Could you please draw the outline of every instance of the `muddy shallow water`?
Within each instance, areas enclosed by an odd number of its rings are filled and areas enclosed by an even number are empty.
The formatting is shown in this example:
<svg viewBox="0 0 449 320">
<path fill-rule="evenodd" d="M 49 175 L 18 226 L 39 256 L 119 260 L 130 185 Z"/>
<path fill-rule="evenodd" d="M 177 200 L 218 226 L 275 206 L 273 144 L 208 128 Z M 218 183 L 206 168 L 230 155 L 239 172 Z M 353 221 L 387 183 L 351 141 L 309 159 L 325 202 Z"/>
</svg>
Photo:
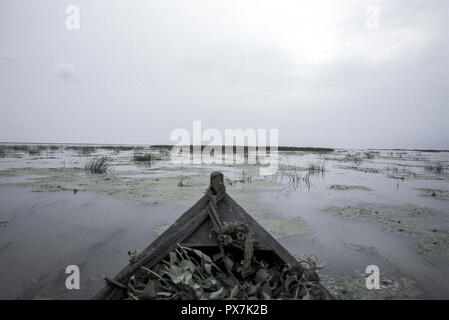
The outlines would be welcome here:
<svg viewBox="0 0 449 320">
<path fill-rule="evenodd" d="M 431 172 L 425 168 L 428 163 L 438 163 L 447 169 L 449 152 L 396 151 L 386 150 L 339 150 L 327 153 L 280 152 L 280 166 L 276 176 L 258 176 L 258 167 L 241 165 L 175 165 L 163 159 L 144 165 L 133 162 L 133 150 L 92 148 L 88 153 L 61 146 L 52 150 L 43 148 L 37 155 L 21 150 L 3 154 L 0 161 L 0 299 L 54 298 L 58 299 L 89 298 L 102 286 L 102 275 L 112 276 L 128 263 L 128 250 L 141 250 L 204 194 L 211 170 L 221 170 L 225 174 L 228 193 L 287 248 L 294 256 L 311 255 L 327 266 L 321 271 L 323 283 L 341 299 L 449 298 L 449 281 L 445 275 L 449 270 L 449 180 L 448 171 Z M 98 155 L 107 155 L 111 162 L 109 174 L 88 175 L 83 168 L 87 160 Z M 81 268 L 81 289 L 68 291 L 65 287 L 65 267 L 72 263 Z M 367 290 L 364 284 L 364 270 L 369 265 L 379 265 L 381 277 L 381 290 Z M 324 171 L 311 170 L 311 164 L 324 164 Z M 160 153 L 156 148 L 146 148 L 142 152 Z"/>
</svg>

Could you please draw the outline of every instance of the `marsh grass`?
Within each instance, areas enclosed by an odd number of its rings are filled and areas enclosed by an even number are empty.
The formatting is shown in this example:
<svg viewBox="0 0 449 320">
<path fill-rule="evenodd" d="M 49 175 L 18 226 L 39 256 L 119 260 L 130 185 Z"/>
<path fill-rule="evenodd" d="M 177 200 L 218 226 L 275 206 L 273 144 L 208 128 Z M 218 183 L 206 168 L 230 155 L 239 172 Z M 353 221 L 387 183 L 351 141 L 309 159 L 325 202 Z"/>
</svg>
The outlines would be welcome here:
<svg viewBox="0 0 449 320">
<path fill-rule="evenodd" d="M 170 158 L 170 150 L 164 149 L 159 149 L 158 152 L 158 158 L 161 160 L 169 160 Z"/>
<path fill-rule="evenodd" d="M 88 161 L 85 166 L 85 169 L 88 173 L 93 174 L 106 174 L 109 169 L 109 161 L 107 157 L 103 156 L 98 158 L 94 158 Z"/>
<path fill-rule="evenodd" d="M 366 159 L 375 159 L 375 153 L 373 152 L 365 152 L 364 154 Z"/>
<path fill-rule="evenodd" d="M 95 147 L 85 146 L 84 146 L 77 150 L 77 151 L 79 155 L 84 156 L 88 156 L 96 152 L 96 148 Z"/>
<path fill-rule="evenodd" d="M 38 148 L 33 148 L 28 150 L 28 154 L 31 156 L 39 156 L 41 154 L 41 150 Z"/>
<path fill-rule="evenodd" d="M 104 145 L 99 147 L 99 148 L 105 150 L 114 151 L 117 153 L 121 151 L 130 151 L 135 150 L 141 148 L 141 147 L 134 146 L 116 145 Z"/>
<path fill-rule="evenodd" d="M 133 160 L 135 162 L 147 165 L 152 165 L 157 161 L 169 160 L 170 156 L 170 151 L 165 149 L 161 149 L 156 153 L 150 152 L 144 153 L 138 152 L 134 152 L 132 161 Z"/>
<path fill-rule="evenodd" d="M 4 145 L 0 146 L 0 158 L 22 158 L 22 152 L 24 151 L 19 151 L 14 148 L 14 146 L 7 145 Z M 26 148 L 25 150 L 27 150 Z"/>
<path fill-rule="evenodd" d="M 307 168 L 308 173 L 310 174 L 314 174 L 318 173 L 322 174 L 326 171 L 325 162 L 326 161 L 321 161 L 323 162 L 318 162 L 310 163 Z"/>
<path fill-rule="evenodd" d="M 299 186 L 301 182 L 301 175 L 298 169 L 296 168 L 295 168 L 290 172 L 289 176 L 289 180 L 287 184 L 290 189 L 296 190 Z"/>
<path fill-rule="evenodd" d="M 347 154 L 344 159 L 344 161 L 354 162 L 354 165 L 358 166 L 363 162 L 363 158 L 360 152 L 356 152 L 358 153 L 351 154 Z"/>
<path fill-rule="evenodd" d="M 96 152 L 96 147 L 90 146 L 69 146 L 64 148 L 67 150 L 75 152 L 79 155 L 82 156 L 87 156 L 91 155 Z"/>
<path fill-rule="evenodd" d="M 51 151 L 58 151 L 63 147 L 56 145 L 50 145 L 49 148 Z"/>
<path fill-rule="evenodd" d="M 28 152 L 28 150 L 32 147 L 28 145 L 8 145 L 4 147 L 10 151 L 15 152 Z"/>
<path fill-rule="evenodd" d="M 239 181 L 243 183 L 252 183 L 254 180 L 254 174 L 252 170 L 242 170 L 242 172 L 240 174 Z"/>
<path fill-rule="evenodd" d="M 303 169 L 296 167 L 288 167 L 280 166 L 273 178 L 273 180 L 283 183 L 286 181 L 287 186 L 289 190 L 297 191 L 303 184 L 309 191 L 311 186 L 310 177 L 310 173 L 308 172 L 303 176 L 301 172 Z"/>
<path fill-rule="evenodd" d="M 426 172 L 429 173 L 438 174 L 442 174 L 445 172 L 445 168 L 442 163 L 439 162 L 435 163 L 428 161 L 424 166 Z"/>
<path fill-rule="evenodd" d="M 311 185 L 310 178 L 310 173 L 307 173 L 302 179 L 302 180 L 307 188 L 310 190 Z"/>
<path fill-rule="evenodd" d="M 310 174 L 308 171 L 303 177 L 302 174 L 297 170 L 293 170 L 289 176 L 289 180 L 287 184 L 288 188 L 295 191 L 304 184 L 305 188 L 306 187 L 309 191 L 311 186 L 310 178 Z"/>
<path fill-rule="evenodd" d="M 137 162 L 141 162 L 152 163 L 156 160 L 155 154 L 154 156 L 152 153 L 147 153 L 143 154 L 139 153 L 134 153 L 133 157 L 133 161 Z"/>
</svg>

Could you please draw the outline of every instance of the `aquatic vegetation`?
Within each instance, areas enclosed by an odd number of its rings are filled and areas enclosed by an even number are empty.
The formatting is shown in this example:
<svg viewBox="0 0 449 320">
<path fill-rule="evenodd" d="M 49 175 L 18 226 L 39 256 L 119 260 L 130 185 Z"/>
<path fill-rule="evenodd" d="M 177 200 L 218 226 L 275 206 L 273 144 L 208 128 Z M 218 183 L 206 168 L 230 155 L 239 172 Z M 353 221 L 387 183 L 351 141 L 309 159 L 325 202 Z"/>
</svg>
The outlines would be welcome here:
<svg viewBox="0 0 449 320">
<path fill-rule="evenodd" d="M 367 173 L 380 173 L 380 170 L 376 168 L 363 167 L 357 166 L 339 166 L 340 168 L 348 170 L 353 170 L 362 172 Z"/>
<path fill-rule="evenodd" d="M 291 189 L 296 190 L 299 186 L 301 182 L 301 175 L 297 169 L 296 168 L 290 172 L 289 177 L 288 185 Z"/>
<path fill-rule="evenodd" d="M 85 170 L 90 173 L 93 174 L 102 174 L 107 173 L 107 172 L 109 168 L 109 161 L 107 157 L 106 156 L 102 156 L 102 157 L 92 159 L 87 162 L 85 166 Z"/>
<path fill-rule="evenodd" d="M 242 170 L 251 170 L 257 174 L 258 167 L 245 165 L 223 165 L 222 169 L 229 178 L 225 181 L 228 193 L 274 236 L 291 245 L 290 251 L 301 250 L 301 246 L 295 247 L 294 242 L 298 238 L 316 238 L 325 243 L 336 240 L 335 235 L 331 234 L 323 239 L 320 228 L 312 237 L 306 221 L 311 222 L 307 211 L 304 215 L 305 221 L 293 219 L 291 213 L 298 211 L 300 215 L 310 208 L 314 212 L 320 210 L 329 201 L 320 201 L 319 197 L 336 201 L 330 205 L 350 205 L 355 208 L 352 212 L 348 209 L 336 210 L 330 214 L 350 220 L 366 220 L 374 223 L 357 223 L 362 233 L 366 225 L 374 230 L 404 249 L 409 245 L 414 252 L 406 252 L 412 262 L 418 264 L 415 271 L 404 270 L 404 276 L 415 279 L 423 261 L 436 264 L 435 269 L 449 260 L 449 252 L 447 220 L 441 219 L 438 212 L 428 213 L 428 209 L 408 210 L 402 206 L 380 207 L 394 198 L 397 183 L 399 198 L 439 208 L 446 213 L 444 201 L 449 201 L 447 153 L 421 154 L 410 152 L 401 159 L 395 151 L 390 158 L 390 152 L 384 151 L 370 159 L 365 153 L 372 150 L 360 150 L 364 162 L 359 167 L 350 162 L 343 162 L 348 151 L 341 149 L 322 157 L 318 154 L 304 154 L 295 151 L 280 153 L 279 170 L 271 177 L 256 176 L 250 184 L 235 183 Z M 0 155 L 3 169 L 0 173 L 2 188 L 15 188 L 19 192 L 56 192 L 60 194 L 43 194 L 42 197 L 66 197 L 61 193 L 78 191 L 76 197 L 85 192 L 93 192 L 109 198 L 143 201 L 150 211 L 153 203 L 161 203 L 181 209 L 193 205 L 203 193 L 209 181 L 210 166 L 173 165 L 149 169 L 136 165 L 144 162 L 133 162 L 133 152 L 142 154 L 151 153 L 157 158 L 169 157 L 169 148 L 159 150 L 150 146 L 132 148 L 128 145 L 123 148 L 127 152 L 119 155 L 102 150 L 102 146 L 95 146 L 99 152 L 107 154 L 109 159 L 114 159 L 113 166 L 121 166 L 106 175 L 85 175 L 84 163 L 86 158 L 78 157 L 75 150 L 64 151 L 64 144 L 59 147 L 60 153 L 56 154 L 62 161 L 47 161 L 43 158 L 31 159 L 27 157 L 31 149 L 44 150 L 44 146 L 30 145 L 19 145 L 15 147 L 9 144 L 0 146 Z M 343 281 L 338 298 L 346 299 L 359 298 L 403 298 L 414 297 L 408 291 L 413 289 L 399 279 L 381 273 L 381 280 L 386 276 L 393 281 L 389 289 L 367 291 L 360 279 L 349 278 Z M 307 172 L 308 162 L 321 162 L 326 157 L 326 180 Z M 425 171 L 426 160 L 433 166 L 440 162 L 445 174 L 436 174 L 432 171 Z M 149 226 L 152 237 L 165 231 L 167 225 L 160 225 L 167 221 Z M 310 186 L 312 181 L 317 188 L 308 194 L 301 192 L 292 193 L 288 191 Z M 389 249 L 380 244 L 376 249 L 381 260 L 390 254 Z M 350 276 L 356 266 L 347 264 L 340 269 Z M 355 203 L 361 199 L 372 202 L 363 210 Z M 399 180 L 393 181 L 387 178 L 413 178 L 403 183 Z M 113 146 L 105 146 L 105 150 L 117 151 L 122 148 Z M 366 193 L 364 185 L 371 187 L 377 192 Z M 13 224 L 0 228 L 5 232 L 12 229 Z M 58 145 L 48 145 L 47 150 L 57 150 Z M 12 156 L 24 156 L 23 160 L 13 161 Z M 183 188 L 178 187 L 182 175 L 189 178 L 182 179 Z M 394 260 L 389 267 L 400 267 Z M 285 205 L 285 201 L 291 201 L 291 208 Z M 352 222 L 348 221 L 340 224 L 346 226 Z M 382 233 L 391 231 L 395 236 Z M 389 200 L 384 195 L 390 191 Z M 448 286 L 438 285 L 438 290 Z M 335 234 L 341 231 L 337 225 Z M 330 270 L 335 271 L 331 265 Z"/>
<path fill-rule="evenodd" d="M 96 152 L 96 147 L 90 146 L 68 146 L 63 149 L 66 150 L 76 152 L 78 155 L 83 156 L 88 156 Z"/>
<path fill-rule="evenodd" d="M 40 150 L 37 148 L 31 148 L 33 149 L 29 149 L 28 152 L 30 156 L 39 156 L 41 154 L 41 150 Z"/>
<path fill-rule="evenodd" d="M 384 169 L 386 173 L 389 178 L 405 180 L 403 179 L 407 178 L 413 178 L 417 176 L 417 174 L 409 169 L 405 167 L 395 166 L 388 166 Z"/>
<path fill-rule="evenodd" d="M 449 201 L 449 190 L 436 189 L 420 188 L 418 190 L 422 191 L 422 192 L 421 196 L 438 200 L 444 200 Z"/>
<path fill-rule="evenodd" d="M 4 158 L 8 157 L 13 158 L 21 158 L 23 153 L 28 153 L 30 149 L 34 149 L 38 150 L 38 148 L 37 147 L 33 147 L 30 145 L 14 145 L 6 144 L 4 145 L 0 145 L 0 158 Z"/>
<path fill-rule="evenodd" d="M 425 163 L 425 171 L 428 173 L 438 174 L 442 174 L 445 172 L 445 168 L 442 163 L 439 162 L 433 163 L 429 161 Z"/>
<path fill-rule="evenodd" d="M 158 156 L 156 157 L 160 160 L 169 160 L 170 158 L 170 150 L 164 149 L 159 149 L 158 152 Z"/>
<path fill-rule="evenodd" d="M 354 164 L 354 165 L 358 166 L 363 162 L 363 158 L 361 153 L 359 152 L 357 152 L 353 154 L 348 154 L 344 157 L 344 161 L 353 162 Z"/>
<path fill-rule="evenodd" d="M 58 151 L 63 147 L 56 145 L 50 145 L 49 148 L 51 151 Z"/>
<path fill-rule="evenodd" d="M 305 175 L 302 179 L 302 180 L 305 184 L 308 189 L 310 189 L 311 185 L 310 179 L 310 175 L 309 173 Z"/>
<path fill-rule="evenodd" d="M 374 221 L 382 224 L 384 231 L 411 237 L 413 241 L 413 249 L 420 254 L 425 255 L 438 257 L 444 259 L 449 259 L 449 234 L 447 230 L 429 227 L 429 223 L 437 223 L 444 219 L 444 215 L 439 211 L 423 207 L 418 207 L 410 205 L 405 205 L 401 206 L 362 206 L 330 207 L 321 211 L 349 220 L 361 220 Z"/>
<path fill-rule="evenodd" d="M 178 244 L 176 248 L 171 251 L 165 259 L 151 268 L 141 267 L 138 277 L 132 277 L 127 285 L 121 284 L 116 285 L 126 290 L 127 299 L 136 300 L 161 299 L 253 299 L 298 299 L 307 300 L 324 299 L 326 295 L 321 287 L 318 272 L 319 267 L 313 261 L 301 260 L 291 266 L 272 262 L 268 263 L 255 254 L 253 255 L 248 269 L 243 269 L 243 252 L 237 251 L 229 251 L 222 255 L 219 251 L 215 254 L 207 254 L 200 250 L 191 248 Z"/>
<path fill-rule="evenodd" d="M 145 153 L 135 152 L 132 159 L 135 162 L 137 162 L 149 165 L 153 165 L 155 161 L 167 160 L 168 158 L 167 154 L 163 151 L 159 151 L 159 153 L 157 154 L 149 152 Z"/>
<path fill-rule="evenodd" d="M 366 286 L 366 279 L 368 275 L 356 270 L 354 274 L 347 275 L 343 277 L 337 278 L 331 277 L 327 275 L 320 275 L 321 282 L 337 299 L 346 300 L 376 300 L 399 299 L 413 299 L 418 297 L 421 293 L 417 288 L 417 283 L 412 279 L 401 277 L 395 277 L 381 274 L 380 287 L 378 290 L 369 290 Z"/>
<path fill-rule="evenodd" d="M 336 150 L 332 148 L 314 147 L 296 147 L 282 146 L 278 146 L 277 149 L 278 151 L 282 151 L 286 152 L 295 151 L 315 153 L 330 153 L 335 151 Z M 161 149 L 170 150 L 175 146 L 173 145 L 151 145 L 151 147 Z M 244 146 L 243 150 L 246 155 L 250 152 L 255 152 L 257 148 L 255 147 L 248 146 Z M 224 152 L 226 147 L 226 146 L 222 145 L 222 152 Z M 236 151 L 236 147 L 232 146 L 234 154 Z M 203 150 L 205 146 L 206 145 L 202 145 L 200 150 Z M 191 150 L 193 149 L 193 145 L 190 145 Z M 221 146 L 213 146 L 218 148 Z M 269 149 L 266 151 L 269 152 Z"/>
<path fill-rule="evenodd" d="M 123 151 L 129 151 L 137 149 L 138 147 L 133 146 L 117 145 L 102 145 L 104 146 L 99 146 L 100 149 L 114 151 L 118 152 Z"/>
<path fill-rule="evenodd" d="M 275 175 L 273 175 L 273 181 L 278 181 L 282 183 L 286 180 L 286 182 L 288 189 L 295 191 L 304 184 L 309 190 L 311 186 L 310 179 L 310 173 L 306 169 L 298 167 L 292 166 L 280 166 Z M 307 171 L 307 172 L 303 177 L 301 171 Z"/>
<path fill-rule="evenodd" d="M 375 159 L 376 153 L 374 152 L 368 151 L 370 152 L 365 152 L 364 154 L 366 159 Z"/>
<path fill-rule="evenodd" d="M 13 151 L 23 152 L 27 152 L 31 147 L 32 146 L 26 145 L 8 145 L 7 148 Z"/>
<path fill-rule="evenodd" d="M 155 156 L 151 153 L 142 154 L 140 153 L 134 153 L 133 157 L 133 161 L 140 162 L 147 162 L 151 163 L 155 160 Z"/>
<path fill-rule="evenodd" d="M 248 170 L 242 170 L 239 177 L 238 181 L 244 183 L 252 183 L 254 179 L 254 174 L 252 170 L 250 169 Z"/>
<path fill-rule="evenodd" d="M 369 188 L 364 186 L 359 186 L 341 185 L 331 185 L 328 189 L 332 190 L 341 191 L 353 190 L 368 191 L 373 191 Z"/>
<path fill-rule="evenodd" d="M 310 163 L 307 168 L 308 172 L 311 174 L 318 173 L 322 174 L 326 171 L 325 162 L 326 161 L 321 161 L 323 162 L 318 162 Z"/>
</svg>

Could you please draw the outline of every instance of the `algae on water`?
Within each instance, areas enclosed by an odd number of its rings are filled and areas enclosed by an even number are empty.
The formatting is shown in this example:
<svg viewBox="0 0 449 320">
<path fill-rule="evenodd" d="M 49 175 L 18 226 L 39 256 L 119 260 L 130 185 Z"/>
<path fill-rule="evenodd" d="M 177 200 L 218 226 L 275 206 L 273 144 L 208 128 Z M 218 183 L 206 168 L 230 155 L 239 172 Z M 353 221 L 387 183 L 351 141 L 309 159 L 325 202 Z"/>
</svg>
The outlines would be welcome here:
<svg viewBox="0 0 449 320">
<path fill-rule="evenodd" d="M 360 220 L 373 221 L 382 224 L 384 231 L 410 237 L 413 241 L 413 249 L 418 253 L 422 255 L 431 256 L 449 260 L 449 231 L 432 226 L 445 219 L 442 212 L 428 208 L 410 205 L 396 206 L 378 206 L 368 205 L 366 206 L 328 207 L 321 211 L 329 214 L 349 220 Z"/>
</svg>

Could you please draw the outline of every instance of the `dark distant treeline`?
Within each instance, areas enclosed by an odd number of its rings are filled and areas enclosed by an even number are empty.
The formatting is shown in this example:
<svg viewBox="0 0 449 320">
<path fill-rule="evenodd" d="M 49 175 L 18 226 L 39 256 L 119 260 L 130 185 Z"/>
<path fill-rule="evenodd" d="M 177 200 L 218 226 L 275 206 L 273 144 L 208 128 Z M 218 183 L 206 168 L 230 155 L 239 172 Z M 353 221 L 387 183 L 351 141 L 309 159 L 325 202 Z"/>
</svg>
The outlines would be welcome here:
<svg viewBox="0 0 449 320">
<path fill-rule="evenodd" d="M 399 149 L 395 148 L 397 149 L 373 149 L 371 150 L 376 150 L 393 151 L 402 151 L 406 152 L 408 151 L 423 152 L 431 152 L 435 153 L 444 152 L 449 152 L 449 150 L 441 149 L 442 150 L 434 149 Z"/>
<path fill-rule="evenodd" d="M 328 152 L 332 152 L 335 150 L 332 148 L 308 147 L 297 147 L 279 146 L 277 151 L 294 151 L 313 152 L 324 153 Z M 150 147 L 161 149 L 171 149 L 175 146 L 173 145 L 153 145 Z M 250 151 L 256 151 L 258 147 L 250 146 L 243 146 L 243 149 L 246 154 Z M 237 152 L 236 151 L 238 147 L 236 146 L 232 146 L 232 148 L 233 152 Z M 191 145 L 189 146 L 192 153 L 193 151 L 195 146 Z M 221 147 L 223 152 L 225 152 L 227 146 L 222 146 Z M 201 145 L 201 151 L 203 151 L 206 146 L 205 145 Z M 210 146 L 210 145 L 207 147 L 219 148 L 220 146 Z M 269 147 L 267 147 L 266 150 L 269 151 Z M 231 146 L 228 146 L 230 148 Z"/>
</svg>

